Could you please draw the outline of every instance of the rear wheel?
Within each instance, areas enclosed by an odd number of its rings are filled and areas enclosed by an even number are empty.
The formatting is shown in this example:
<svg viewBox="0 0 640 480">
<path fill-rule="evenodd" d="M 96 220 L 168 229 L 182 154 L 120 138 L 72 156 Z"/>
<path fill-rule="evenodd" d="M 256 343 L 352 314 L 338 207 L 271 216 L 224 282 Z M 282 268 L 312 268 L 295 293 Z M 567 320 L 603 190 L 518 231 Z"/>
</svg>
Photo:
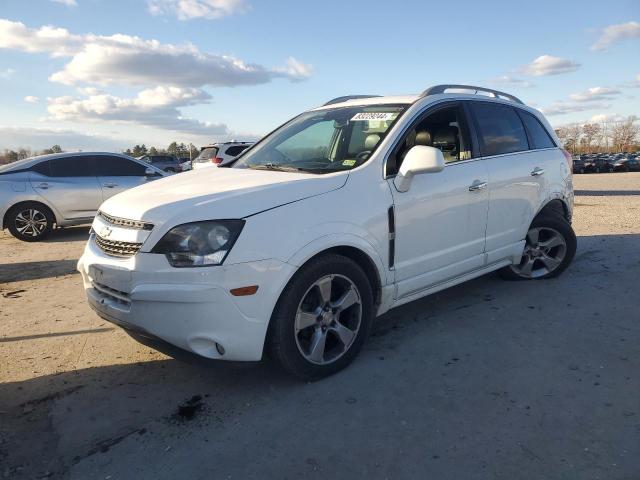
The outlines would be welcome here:
<svg viewBox="0 0 640 480">
<path fill-rule="evenodd" d="M 312 261 L 299 270 L 284 290 L 272 316 L 269 335 L 270 351 L 275 360 L 288 372 L 306 380 L 318 379 L 333 374 L 349 365 L 357 355 L 369 332 L 373 317 L 373 299 L 371 287 L 364 271 L 351 259 L 338 255 L 327 255 Z"/>
<path fill-rule="evenodd" d="M 54 220 L 54 216 L 48 207 L 36 202 L 26 202 L 13 207 L 7 212 L 6 223 L 11 234 L 16 238 L 23 241 L 33 242 L 42 240 L 48 236 L 53 228 Z"/>
<path fill-rule="evenodd" d="M 570 224 L 563 218 L 557 215 L 548 214 L 537 217 L 532 223 L 527 233 L 525 246 L 522 257 L 519 263 L 508 266 L 500 270 L 502 277 L 508 279 L 544 279 L 558 276 L 566 269 L 571 262 L 575 254 L 577 243 L 575 234 Z"/>
</svg>

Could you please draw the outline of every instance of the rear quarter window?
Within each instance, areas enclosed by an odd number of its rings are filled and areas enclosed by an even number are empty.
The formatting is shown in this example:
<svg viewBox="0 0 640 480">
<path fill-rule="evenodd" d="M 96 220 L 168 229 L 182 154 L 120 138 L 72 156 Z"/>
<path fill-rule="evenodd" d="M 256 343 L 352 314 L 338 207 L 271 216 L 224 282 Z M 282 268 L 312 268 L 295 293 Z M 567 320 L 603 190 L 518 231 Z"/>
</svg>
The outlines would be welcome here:
<svg viewBox="0 0 640 480">
<path fill-rule="evenodd" d="M 484 156 L 490 156 L 525 151 L 529 149 L 529 146 L 525 129 L 523 124 L 515 110 L 511 107 L 505 105 L 484 103 L 475 101 L 470 103 L 478 125 L 482 154 Z"/>
<path fill-rule="evenodd" d="M 549 134 L 539 120 L 532 115 L 519 109 L 518 112 L 527 130 L 532 149 L 537 149 L 552 148 L 556 146 Z"/>
<path fill-rule="evenodd" d="M 244 146 L 240 145 L 242 146 L 232 146 L 227 149 L 225 153 L 227 155 L 234 157 L 238 155 L 244 151 L 249 146 Z"/>
</svg>

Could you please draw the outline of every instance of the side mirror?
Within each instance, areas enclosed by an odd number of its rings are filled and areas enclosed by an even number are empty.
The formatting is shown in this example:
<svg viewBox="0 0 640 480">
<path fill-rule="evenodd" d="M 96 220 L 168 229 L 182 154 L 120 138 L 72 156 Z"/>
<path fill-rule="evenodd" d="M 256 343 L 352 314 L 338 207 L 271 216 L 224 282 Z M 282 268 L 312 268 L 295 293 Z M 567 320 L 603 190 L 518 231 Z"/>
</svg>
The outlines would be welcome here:
<svg viewBox="0 0 640 480">
<path fill-rule="evenodd" d="M 445 165 L 443 154 L 439 149 L 432 147 L 419 145 L 411 148 L 405 157 L 402 163 L 399 171 L 394 180 L 394 185 L 399 192 L 404 192 L 408 191 L 414 176 L 419 174 L 440 172 L 444 169 Z"/>
<path fill-rule="evenodd" d="M 145 171 L 145 176 L 150 177 L 156 177 L 161 175 L 155 170 L 151 168 L 146 168 Z"/>
</svg>

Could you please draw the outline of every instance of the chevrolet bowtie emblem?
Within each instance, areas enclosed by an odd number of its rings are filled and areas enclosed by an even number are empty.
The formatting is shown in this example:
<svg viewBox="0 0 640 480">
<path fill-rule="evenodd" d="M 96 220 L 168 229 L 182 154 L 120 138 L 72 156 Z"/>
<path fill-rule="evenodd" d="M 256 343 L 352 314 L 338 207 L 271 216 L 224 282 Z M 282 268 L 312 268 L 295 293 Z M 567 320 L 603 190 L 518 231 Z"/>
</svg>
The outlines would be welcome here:
<svg viewBox="0 0 640 480">
<path fill-rule="evenodd" d="M 99 233 L 102 238 L 106 238 L 110 236 L 113 230 L 111 228 L 104 226 L 100 231 L 100 233 Z"/>
</svg>

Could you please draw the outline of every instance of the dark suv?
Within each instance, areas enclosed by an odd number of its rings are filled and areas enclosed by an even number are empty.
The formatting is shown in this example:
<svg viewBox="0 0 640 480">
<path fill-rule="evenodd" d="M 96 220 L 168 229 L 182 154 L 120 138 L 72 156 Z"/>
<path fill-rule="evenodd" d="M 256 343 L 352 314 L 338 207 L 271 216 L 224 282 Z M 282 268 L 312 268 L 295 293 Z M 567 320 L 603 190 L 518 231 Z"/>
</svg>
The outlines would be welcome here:
<svg viewBox="0 0 640 480">
<path fill-rule="evenodd" d="M 144 155 L 138 159 L 150 164 L 151 164 L 155 167 L 160 169 L 166 172 L 177 172 L 181 171 L 180 164 L 180 160 L 174 156 L 168 155 Z"/>
</svg>

